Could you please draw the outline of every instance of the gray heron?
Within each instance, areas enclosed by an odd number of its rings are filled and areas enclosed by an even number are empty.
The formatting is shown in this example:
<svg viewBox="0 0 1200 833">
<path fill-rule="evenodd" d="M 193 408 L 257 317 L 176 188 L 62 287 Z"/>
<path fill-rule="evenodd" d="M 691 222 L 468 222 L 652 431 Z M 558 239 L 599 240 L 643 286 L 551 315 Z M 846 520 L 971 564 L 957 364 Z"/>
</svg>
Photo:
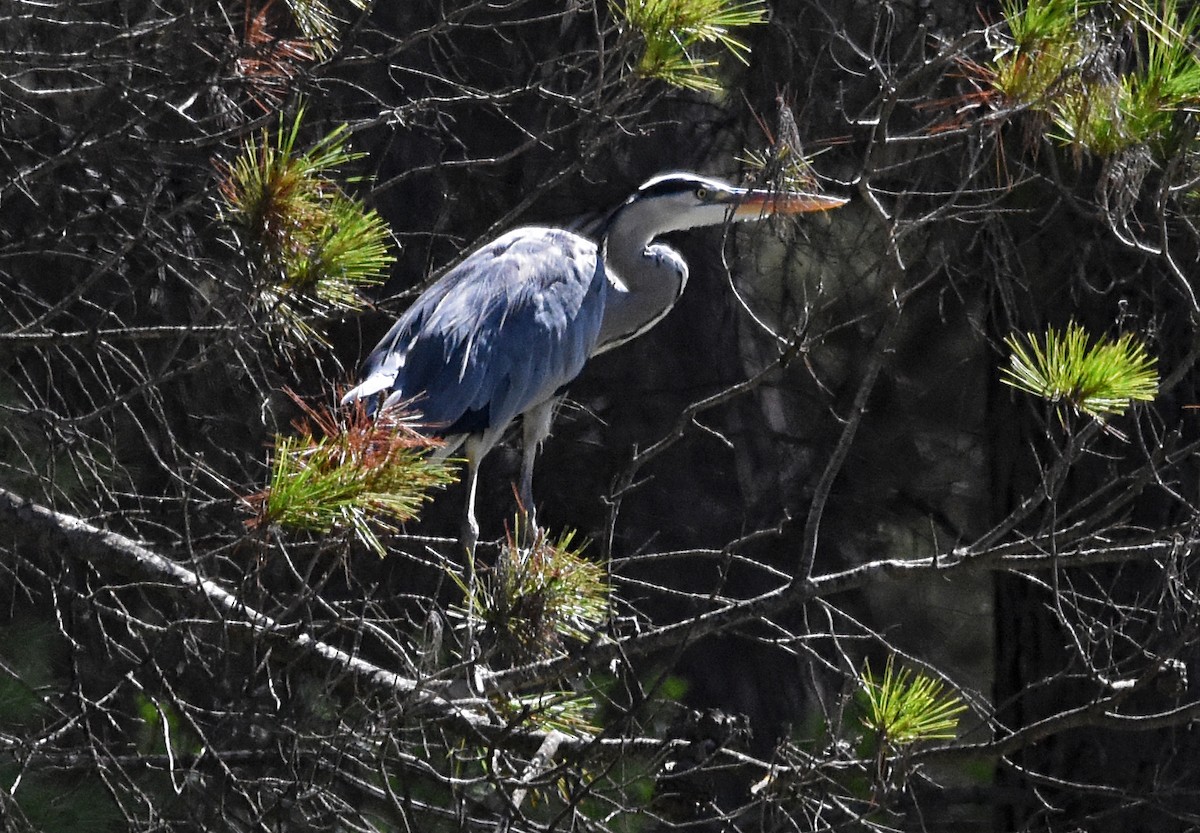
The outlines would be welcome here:
<svg viewBox="0 0 1200 833">
<path fill-rule="evenodd" d="M 653 240 L 668 232 L 762 218 L 769 215 L 821 211 L 844 205 L 845 199 L 808 193 L 743 189 L 692 173 L 661 174 L 647 181 L 609 215 L 598 232 L 599 243 L 561 228 L 525 227 L 510 231 L 477 249 L 423 292 L 380 341 L 364 362 L 361 383 L 344 395 L 343 404 L 366 399 L 383 408 L 403 406 L 416 412 L 429 433 L 445 439 L 442 456 L 465 447 L 467 496 L 461 543 L 471 555 L 479 535 L 474 504 L 480 463 L 518 416 L 523 420 L 523 452 L 518 495 L 529 528 L 535 528 L 532 477 L 537 448 L 548 435 L 554 408 L 565 386 L 578 376 L 588 358 L 642 335 L 666 315 L 682 295 L 688 276 L 687 264 L 678 252 Z"/>
</svg>

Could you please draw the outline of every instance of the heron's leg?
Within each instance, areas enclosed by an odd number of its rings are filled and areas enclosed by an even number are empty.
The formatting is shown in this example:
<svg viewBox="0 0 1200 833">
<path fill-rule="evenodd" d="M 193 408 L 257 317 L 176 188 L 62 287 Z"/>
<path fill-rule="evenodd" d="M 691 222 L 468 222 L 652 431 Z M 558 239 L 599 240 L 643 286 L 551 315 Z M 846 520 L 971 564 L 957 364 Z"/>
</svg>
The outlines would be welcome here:
<svg viewBox="0 0 1200 833">
<path fill-rule="evenodd" d="M 488 449 L 480 441 L 473 437 L 466 441 L 467 483 L 467 493 L 463 519 L 460 531 L 460 544 L 468 560 L 468 565 L 473 567 L 474 554 L 479 535 L 479 528 L 475 511 L 478 476 L 480 464 Z"/>
<path fill-rule="evenodd" d="M 460 545 L 465 555 L 465 566 L 467 581 L 467 606 L 465 658 L 470 662 L 474 662 L 479 652 L 476 630 L 476 604 L 478 589 L 475 553 L 479 535 L 479 526 L 475 514 L 476 492 L 480 464 L 488 449 L 477 437 L 470 437 L 466 443 L 467 481 L 467 494 L 463 520 L 460 531 Z"/>
<path fill-rule="evenodd" d="M 478 465 L 476 461 L 469 461 L 467 467 L 467 495 L 463 519 L 460 531 L 460 544 L 468 559 L 473 558 L 476 545 L 478 540 L 479 526 L 475 514 L 475 504 L 476 486 L 478 475 Z"/>
<path fill-rule="evenodd" d="M 523 454 L 518 497 L 523 511 L 523 533 L 530 542 L 537 529 L 536 514 L 532 485 L 533 471 L 536 457 L 542 443 L 549 435 L 553 414 L 559 399 L 554 397 L 525 412 L 523 416 Z"/>
</svg>

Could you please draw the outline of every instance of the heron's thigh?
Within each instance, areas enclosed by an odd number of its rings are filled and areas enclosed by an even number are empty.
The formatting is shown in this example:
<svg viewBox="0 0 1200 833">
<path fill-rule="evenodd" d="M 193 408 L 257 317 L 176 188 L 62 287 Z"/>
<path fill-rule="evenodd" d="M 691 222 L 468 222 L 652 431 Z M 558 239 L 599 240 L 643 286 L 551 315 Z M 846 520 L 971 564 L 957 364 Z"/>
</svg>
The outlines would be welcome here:
<svg viewBox="0 0 1200 833">
<path fill-rule="evenodd" d="M 558 399 L 552 397 L 525 412 L 523 416 L 523 442 L 526 449 L 534 451 L 549 434 L 553 415 Z"/>
</svg>

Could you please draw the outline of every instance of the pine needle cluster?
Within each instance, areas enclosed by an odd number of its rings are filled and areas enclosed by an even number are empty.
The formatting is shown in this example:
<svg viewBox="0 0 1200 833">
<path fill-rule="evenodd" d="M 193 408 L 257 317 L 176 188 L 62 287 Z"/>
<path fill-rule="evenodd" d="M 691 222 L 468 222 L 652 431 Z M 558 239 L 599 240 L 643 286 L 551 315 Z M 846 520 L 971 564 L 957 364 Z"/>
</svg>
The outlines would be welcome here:
<svg viewBox="0 0 1200 833">
<path fill-rule="evenodd" d="M 1200 31 L 1200 6 L 1191 4 L 1185 13 L 1177 0 L 1121 0 L 1115 3 L 1098 0 L 1004 0 L 1002 5 L 1009 36 L 1000 40 L 993 59 L 993 86 L 1011 103 L 1027 107 L 1049 120 L 1052 138 L 1104 158 L 1144 146 L 1166 153 L 1182 137 L 1180 117 L 1193 112 L 1200 103 L 1200 63 L 1195 52 Z"/>
<path fill-rule="evenodd" d="M 735 158 L 757 177 L 784 192 L 812 191 L 817 190 L 817 181 L 810 158 L 795 154 L 789 147 L 777 145 L 767 150 L 748 149 Z"/>
<path fill-rule="evenodd" d="M 569 736 L 578 738 L 596 735 L 601 731 L 592 721 L 597 707 L 595 699 L 587 695 L 580 695 L 572 691 L 546 691 L 520 695 L 494 701 L 494 706 L 512 723 L 527 723 L 542 731 L 558 731 Z"/>
<path fill-rule="evenodd" d="M 380 556 L 386 553 L 377 533 L 395 531 L 397 524 L 413 519 L 434 488 L 444 486 L 455 478 L 451 466 L 427 456 L 434 442 L 415 431 L 400 415 L 387 411 L 371 417 L 361 405 L 342 415 L 330 409 L 317 410 L 297 399 L 307 417 L 296 421 L 296 436 L 277 436 L 271 466 L 271 479 L 268 488 L 244 499 L 256 514 L 246 524 L 252 528 L 283 527 L 320 534 L 348 531 Z"/>
<path fill-rule="evenodd" d="M 1084 41 L 1079 20 L 1096 2 L 1072 0 L 1002 0 L 1004 20 L 1008 30 L 1008 38 L 999 38 L 993 60 L 993 86 L 1011 102 L 1038 107 L 1049 100 L 1078 73 L 1071 71 L 1084 60 Z"/>
<path fill-rule="evenodd" d="M 250 0 L 243 8 L 242 46 L 233 66 L 234 75 L 245 84 L 251 100 L 264 112 L 271 112 L 282 104 L 294 80 L 306 65 L 318 60 L 317 50 L 313 43 L 302 37 L 288 37 L 283 30 L 274 0 L 263 0 L 260 4 Z"/>
<path fill-rule="evenodd" d="M 273 111 L 285 100 L 296 78 L 306 65 L 331 57 L 338 47 L 341 29 L 346 23 L 325 0 L 247 0 L 242 6 L 243 17 L 241 47 L 234 63 L 234 74 L 244 82 L 252 100 L 265 112 Z M 366 10 L 366 0 L 344 0 L 360 12 Z"/>
<path fill-rule="evenodd" d="M 774 131 L 769 126 L 765 117 L 755 114 L 755 118 L 767 141 L 767 146 L 762 151 L 747 147 L 736 159 L 743 164 L 759 187 L 772 187 L 781 191 L 818 193 L 821 188 L 813 163 L 813 157 L 805 153 L 795 115 L 784 94 L 776 95 L 776 114 Z"/>
<path fill-rule="evenodd" d="M 257 300 L 294 341 L 316 335 L 307 321 L 316 316 L 353 312 L 365 306 L 357 290 L 382 283 L 394 258 L 390 251 L 391 232 L 382 217 L 345 193 L 328 175 L 330 171 L 362 156 L 347 150 L 348 130 L 345 124 L 334 129 L 305 152 L 296 148 L 305 109 L 300 108 L 289 127 L 282 118 L 273 142 L 265 129 L 259 138 L 247 140 L 237 158 L 226 166 L 220 186 L 229 221 L 246 231 L 256 260 Z"/>
<path fill-rule="evenodd" d="M 732 29 L 766 22 L 767 7 L 763 0 L 626 0 L 621 7 L 612 0 L 615 11 L 628 26 L 639 33 L 643 43 L 643 50 L 635 70 L 643 77 L 656 79 L 677 87 L 706 92 L 719 92 L 723 85 L 710 74 L 718 66 L 716 61 L 701 54 L 704 47 L 715 44 L 722 47 L 744 64 L 750 51 L 748 45 L 731 33 Z"/>
<path fill-rule="evenodd" d="M 1006 342 L 1012 351 L 1009 367 L 1002 369 L 1002 382 L 1055 403 L 1064 402 L 1081 412 L 1097 418 L 1125 413 L 1133 401 L 1151 401 L 1157 395 L 1158 377 L 1155 358 L 1148 355 L 1144 345 L 1127 333 L 1112 341 L 1101 339 L 1092 344 L 1083 327 L 1073 322 L 1061 333 L 1050 327 L 1041 343 L 1031 334 L 1027 334 L 1023 343 L 1014 336 L 1007 337 Z"/>
<path fill-rule="evenodd" d="M 574 533 L 568 533 L 557 541 L 550 541 L 544 532 L 537 531 L 530 546 L 519 545 L 512 535 L 502 548 L 494 566 L 483 578 L 473 598 L 466 599 L 477 618 L 484 623 L 497 651 L 506 659 L 517 662 L 528 661 L 549 656 L 562 648 L 564 640 L 587 642 L 608 617 L 611 591 L 604 566 L 582 556 L 583 547 L 574 547 Z"/>
<path fill-rule="evenodd" d="M 865 663 L 859 680 L 860 688 L 861 723 L 871 734 L 881 752 L 922 741 L 954 739 L 959 717 L 967 708 L 957 695 L 945 692 L 943 682 L 907 668 L 896 670 L 893 656 L 889 656 L 881 679 L 872 674 L 869 663 Z"/>
<path fill-rule="evenodd" d="M 337 48 L 339 29 L 343 22 L 335 13 L 328 3 L 323 0 L 286 0 L 286 4 L 293 18 L 309 42 L 313 44 L 319 57 L 326 58 Z M 357 9 L 364 11 L 367 7 L 366 0 L 346 0 Z"/>
</svg>

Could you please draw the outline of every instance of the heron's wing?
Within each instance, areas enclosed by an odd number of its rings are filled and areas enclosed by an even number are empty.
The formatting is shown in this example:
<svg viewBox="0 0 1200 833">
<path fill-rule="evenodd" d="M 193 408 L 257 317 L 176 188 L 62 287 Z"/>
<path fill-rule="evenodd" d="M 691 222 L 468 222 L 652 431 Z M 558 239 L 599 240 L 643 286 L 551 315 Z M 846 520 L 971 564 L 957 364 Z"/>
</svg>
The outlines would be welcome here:
<svg viewBox="0 0 1200 833">
<path fill-rule="evenodd" d="M 473 253 L 420 296 L 392 328 L 364 363 L 364 381 L 347 396 L 347 400 L 388 391 L 387 404 L 411 400 L 424 421 L 445 434 L 470 433 L 501 427 L 526 410 L 547 399 L 577 375 L 596 344 L 607 285 L 594 244 L 574 234 L 556 229 L 526 228 L 510 232 Z"/>
</svg>

